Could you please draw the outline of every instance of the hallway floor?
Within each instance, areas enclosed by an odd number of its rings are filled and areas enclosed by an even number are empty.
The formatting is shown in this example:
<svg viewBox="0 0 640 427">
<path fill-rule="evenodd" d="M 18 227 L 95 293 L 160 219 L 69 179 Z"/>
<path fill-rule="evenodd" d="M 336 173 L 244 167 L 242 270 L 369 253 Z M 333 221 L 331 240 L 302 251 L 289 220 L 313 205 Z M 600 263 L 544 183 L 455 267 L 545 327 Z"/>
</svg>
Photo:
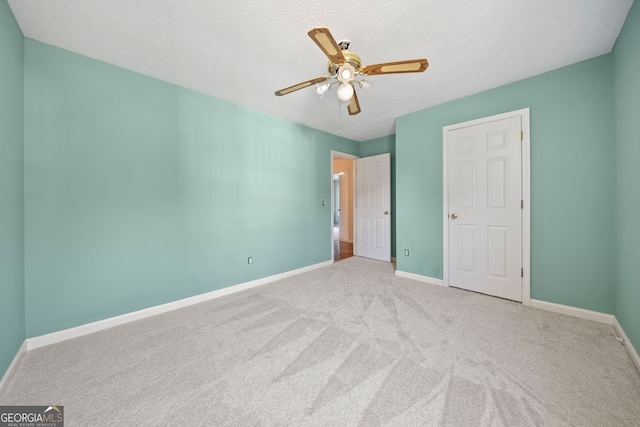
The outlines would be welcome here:
<svg viewBox="0 0 640 427">
<path fill-rule="evenodd" d="M 334 262 L 340 261 L 353 256 L 353 244 L 344 241 L 334 240 Z"/>
<path fill-rule="evenodd" d="M 334 227 L 333 230 L 334 256 L 334 262 L 336 262 L 353 256 L 353 244 L 348 242 L 342 241 L 339 240 L 339 227 Z"/>
</svg>

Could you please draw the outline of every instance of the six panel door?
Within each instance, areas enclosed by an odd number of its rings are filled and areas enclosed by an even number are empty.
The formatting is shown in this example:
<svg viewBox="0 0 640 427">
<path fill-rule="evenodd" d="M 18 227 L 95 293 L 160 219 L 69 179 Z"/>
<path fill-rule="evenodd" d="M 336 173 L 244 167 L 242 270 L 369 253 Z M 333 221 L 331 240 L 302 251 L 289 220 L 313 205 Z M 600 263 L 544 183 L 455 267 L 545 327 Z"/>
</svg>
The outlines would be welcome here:
<svg viewBox="0 0 640 427">
<path fill-rule="evenodd" d="M 390 200 L 390 153 L 358 159 L 356 163 L 357 189 L 356 194 L 357 206 L 356 231 L 357 255 L 389 262 L 391 258 L 391 223 Z"/>
<path fill-rule="evenodd" d="M 449 131 L 447 137 L 447 154 L 449 217 L 449 285 L 517 301 L 522 301 L 522 252 L 521 121 L 519 116 Z"/>
</svg>

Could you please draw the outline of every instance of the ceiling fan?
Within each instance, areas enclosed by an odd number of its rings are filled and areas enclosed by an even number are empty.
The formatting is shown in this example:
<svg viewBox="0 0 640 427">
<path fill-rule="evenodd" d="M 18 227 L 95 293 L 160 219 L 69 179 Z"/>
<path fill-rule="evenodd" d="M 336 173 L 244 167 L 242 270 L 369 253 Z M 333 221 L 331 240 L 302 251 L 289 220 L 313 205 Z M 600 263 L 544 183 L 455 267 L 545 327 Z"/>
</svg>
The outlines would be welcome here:
<svg viewBox="0 0 640 427">
<path fill-rule="evenodd" d="M 315 43 L 316 43 L 329 59 L 328 69 L 329 74 L 299 83 L 277 91 L 275 95 L 282 96 L 315 84 L 317 89 L 317 93 L 322 97 L 330 88 L 333 84 L 340 83 L 336 94 L 340 100 L 348 103 L 347 108 L 350 115 L 356 115 L 361 111 L 357 96 L 355 92 L 354 82 L 366 89 L 369 84 L 362 79 L 356 82 L 356 77 L 386 74 L 422 72 L 429 66 L 426 58 L 391 62 L 362 66 L 361 58 L 356 54 L 348 50 L 350 42 L 346 41 L 337 43 L 328 28 L 314 28 L 307 33 Z"/>
</svg>

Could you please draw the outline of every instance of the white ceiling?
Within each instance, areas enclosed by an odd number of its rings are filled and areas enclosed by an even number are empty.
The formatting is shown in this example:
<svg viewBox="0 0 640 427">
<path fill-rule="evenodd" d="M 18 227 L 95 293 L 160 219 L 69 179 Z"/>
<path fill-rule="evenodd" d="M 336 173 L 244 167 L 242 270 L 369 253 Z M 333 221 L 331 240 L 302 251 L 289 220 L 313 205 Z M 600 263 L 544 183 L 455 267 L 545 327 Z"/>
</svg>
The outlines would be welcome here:
<svg viewBox="0 0 640 427">
<path fill-rule="evenodd" d="M 362 141 L 394 133 L 396 117 L 594 57 L 611 51 L 634 0 L 364 0 L 315 2 L 302 0 L 249 1 L 245 0 L 8 0 L 25 36 L 93 58 L 353 140 Z M 370 95 L 357 88 L 362 113 L 351 117 L 336 98 L 335 88 L 321 100 L 312 86 L 279 98 L 273 94 L 276 90 L 326 74 L 327 58 L 306 34 L 312 27 L 328 27 L 337 40 L 351 40 L 350 50 L 360 54 L 364 65 L 426 57 L 431 65 L 424 73 L 373 76 L 368 79 L 374 86 Z"/>
</svg>

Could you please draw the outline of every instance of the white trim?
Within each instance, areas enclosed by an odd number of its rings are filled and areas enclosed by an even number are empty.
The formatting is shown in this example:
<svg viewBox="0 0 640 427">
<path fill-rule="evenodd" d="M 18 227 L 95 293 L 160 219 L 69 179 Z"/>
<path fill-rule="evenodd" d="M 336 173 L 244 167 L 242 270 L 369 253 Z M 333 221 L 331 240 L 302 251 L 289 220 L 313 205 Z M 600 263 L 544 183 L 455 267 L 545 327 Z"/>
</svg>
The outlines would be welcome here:
<svg viewBox="0 0 640 427">
<path fill-rule="evenodd" d="M 619 322 L 615 316 L 609 314 L 558 304 L 532 299 L 531 300 L 531 307 L 534 308 L 561 314 L 569 316 L 597 322 L 613 326 L 618 336 L 622 339 L 628 353 L 636 367 L 640 372 L 640 356 L 627 336 Z"/>
<path fill-rule="evenodd" d="M 525 306 L 531 306 L 530 281 L 530 274 L 531 270 L 530 257 L 530 250 L 531 234 L 530 230 L 531 222 L 531 199 L 530 184 L 531 180 L 530 157 L 530 109 L 527 108 L 519 110 L 521 116 L 523 136 L 522 145 L 521 169 L 522 179 L 521 183 L 522 187 L 522 198 L 524 202 L 524 206 L 522 212 L 522 263 L 524 271 L 522 283 L 522 304 Z"/>
<path fill-rule="evenodd" d="M 447 144 L 449 127 L 445 126 L 443 129 L 442 150 L 443 188 L 442 196 L 443 206 L 443 284 L 448 287 L 450 282 L 449 277 L 449 223 L 448 219 L 449 213 L 448 184 L 448 151 Z"/>
<path fill-rule="evenodd" d="M 447 133 L 452 130 L 504 119 L 520 115 L 523 134 L 521 159 L 522 165 L 522 196 L 524 203 L 522 215 L 522 264 L 524 271 L 522 283 L 522 304 L 526 306 L 531 305 L 530 290 L 530 208 L 531 204 L 530 189 L 530 108 L 522 109 L 482 118 L 446 126 L 443 126 L 442 150 L 443 154 L 443 281 L 444 286 L 449 286 L 449 273 L 448 268 L 449 262 L 448 251 L 449 243 L 448 196 L 447 139 Z"/>
<path fill-rule="evenodd" d="M 610 325 L 614 325 L 614 315 L 588 310 L 565 305 L 557 304 L 539 300 L 531 299 L 531 307 L 534 308 L 565 315 Z"/>
<path fill-rule="evenodd" d="M 397 276 L 414 280 L 439 286 L 444 286 L 442 279 L 438 279 L 427 276 L 396 270 L 395 275 Z"/>
<path fill-rule="evenodd" d="M 5 389 L 8 385 L 12 379 L 18 367 L 25 355 L 27 351 L 27 344 L 25 340 L 22 344 L 13 359 L 7 370 L 0 381 L 0 396 L 4 394 Z"/>
<path fill-rule="evenodd" d="M 113 327 L 182 308 L 227 295 L 259 286 L 333 264 L 333 260 L 327 261 L 282 273 L 244 283 L 231 286 L 217 290 L 144 309 L 109 318 L 67 329 L 27 339 L 27 350 L 30 350 L 86 335 Z"/>
<path fill-rule="evenodd" d="M 622 327 L 614 315 L 613 321 L 613 325 L 619 337 L 624 340 L 624 344 L 632 360 L 639 371 L 640 371 L 640 356 L 628 338 Z"/>
<path fill-rule="evenodd" d="M 359 156 L 346 153 L 333 150 L 331 150 L 331 157 L 333 161 L 333 157 L 344 158 L 352 160 L 355 160 L 360 158 Z"/>
</svg>

